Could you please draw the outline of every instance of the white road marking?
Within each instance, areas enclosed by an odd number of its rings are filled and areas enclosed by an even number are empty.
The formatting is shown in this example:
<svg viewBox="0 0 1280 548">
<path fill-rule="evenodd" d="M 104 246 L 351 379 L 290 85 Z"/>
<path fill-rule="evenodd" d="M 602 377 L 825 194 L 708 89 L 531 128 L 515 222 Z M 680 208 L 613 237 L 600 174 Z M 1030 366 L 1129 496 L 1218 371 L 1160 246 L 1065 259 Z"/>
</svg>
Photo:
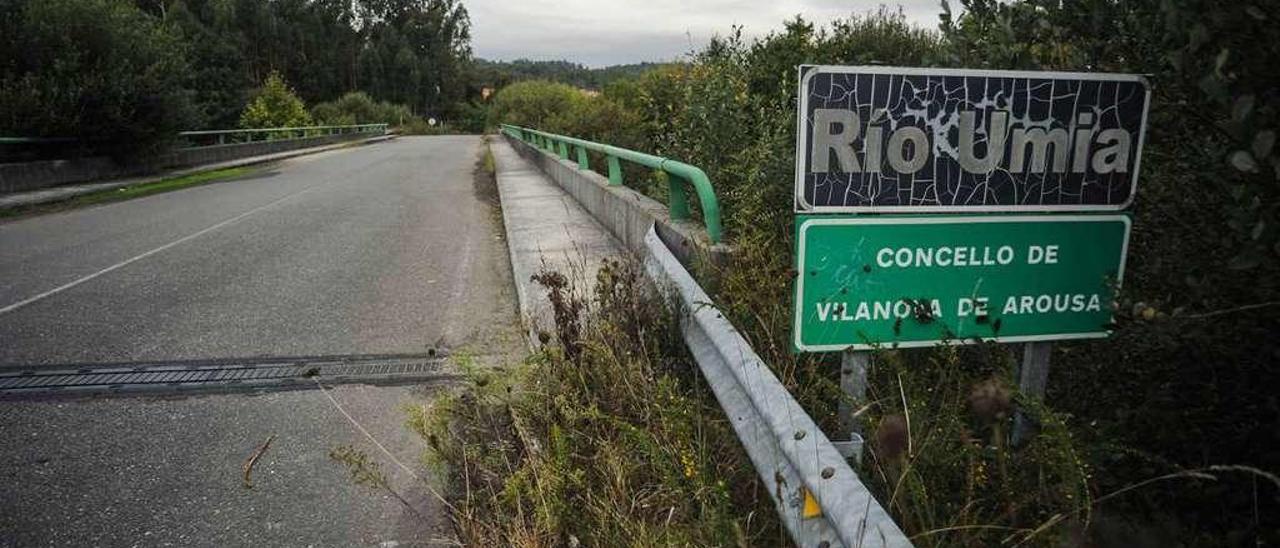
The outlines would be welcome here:
<svg viewBox="0 0 1280 548">
<path fill-rule="evenodd" d="M 0 315 L 8 313 L 71 288 L 180 244 L 216 230 L 233 224 L 253 214 L 274 206 L 285 201 L 325 185 L 316 185 L 285 196 L 183 237 L 120 262 L 47 291 L 18 302 L 0 308 Z"/>
</svg>

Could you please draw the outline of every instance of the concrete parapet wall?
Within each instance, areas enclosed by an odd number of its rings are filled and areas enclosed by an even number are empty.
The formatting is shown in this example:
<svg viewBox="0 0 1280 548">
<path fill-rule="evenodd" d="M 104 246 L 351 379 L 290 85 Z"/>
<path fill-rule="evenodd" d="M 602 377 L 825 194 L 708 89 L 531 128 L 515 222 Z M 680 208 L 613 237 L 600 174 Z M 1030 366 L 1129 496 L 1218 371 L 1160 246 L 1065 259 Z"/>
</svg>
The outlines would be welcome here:
<svg viewBox="0 0 1280 548">
<path fill-rule="evenodd" d="M 325 145 L 350 140 L 370 137 L 366 132 L 271 141 L 263 141 L 178 149 L 158 156 L 149 161 L 132 164 L 122 164 L 106 157 L 93 157 L 73 159 L 0 164 L 0 193 L 10 193 L 42 189 L 62 185 L 147 174 L 164 169 L 195 166 Z"/>
<path fill-rule="evenodd" d="M 711 244 L 703 227 L 694 221 L 671 221 L 666 205 L 624 186 L 610 185 L 607 178 L 593 171 L 579 169 L 576 162 L 565 160 L 512 137 L 504 135 L 511 146 L 567 192 L 631 252 L 637 256 L 643 256 L 647 252 L 645 238 L 651 226 L 656 226 L 658 235 L 681 263 L 704 279 L 715 279 L 715 273 L 727 265 L 731 248 L 723 244 Z"/>
</svg>

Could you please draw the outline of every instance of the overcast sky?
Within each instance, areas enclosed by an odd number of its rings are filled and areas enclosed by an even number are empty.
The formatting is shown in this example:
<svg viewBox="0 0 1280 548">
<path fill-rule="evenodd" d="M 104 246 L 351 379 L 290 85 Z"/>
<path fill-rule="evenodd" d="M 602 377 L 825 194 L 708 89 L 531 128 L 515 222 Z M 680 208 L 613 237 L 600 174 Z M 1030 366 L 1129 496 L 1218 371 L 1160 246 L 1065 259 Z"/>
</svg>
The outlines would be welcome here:
<svg viewBox="0 0 1280 548">
<path fill-rule="evenodd" d="M 715 34 L 727 34 L 734 24 L 744 25 L 744 35 L 761 36 L 781 27 L 783 21 L 799 14 L 808 20 L 824 24 L 836 18 L 877 9 L 879 5 L 901 6 L 908 19 L 918 25 L 936 29 L 940 7 L 939 0 L 903 0 L 896 2 L 845 0 L 463 0 L 472 21 L 472 45 L 475 56 L 493 60 L 512 60 L 520 58 L 539 60 L 568 60 L 595 67 L 644 61 L 670 61 L 701 47 Z"/>
</svg>

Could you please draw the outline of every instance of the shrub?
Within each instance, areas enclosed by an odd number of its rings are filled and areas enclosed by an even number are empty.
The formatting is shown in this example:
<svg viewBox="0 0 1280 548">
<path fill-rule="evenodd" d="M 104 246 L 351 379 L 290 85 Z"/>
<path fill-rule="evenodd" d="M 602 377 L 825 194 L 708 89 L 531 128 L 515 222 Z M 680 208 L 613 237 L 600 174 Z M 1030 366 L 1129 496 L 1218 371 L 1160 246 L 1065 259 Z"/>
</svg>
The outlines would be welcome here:
<svg viewBox="0 0 1280 548">
<path fill-rule="evenodd" d="M 272 71 L 245 109 L 240 118 L 239 127 L 249 129 L 292 127 L 302 127 L 312 125 L 312 120 L 302 101 L 287 84 L 278 72 Z"/>
<path fill-rule="evenodd" d="M 564 84 L 540 80 L 530 80 L 513 84 L 501 89 L 493 97 L 491 115 L 495 124 L 504 123 L 558 132 L 573 128 L 566 128 L 551 122 L 557 118 L 561 121 L 581 103 L 586 101 L 587 97 L 583 91 Z"/>
<path fill-rule="evenodd" d="M 335 100 L 318 104 L 313 107 L 312 114 L 319 123 L 327 125 L 340 125 L 386 123 L 395 126 L 411 125 L 421 120 L 408 107 L 384 101 L 375 101 L 365 92 L 349 92 Z"/>
</svg>

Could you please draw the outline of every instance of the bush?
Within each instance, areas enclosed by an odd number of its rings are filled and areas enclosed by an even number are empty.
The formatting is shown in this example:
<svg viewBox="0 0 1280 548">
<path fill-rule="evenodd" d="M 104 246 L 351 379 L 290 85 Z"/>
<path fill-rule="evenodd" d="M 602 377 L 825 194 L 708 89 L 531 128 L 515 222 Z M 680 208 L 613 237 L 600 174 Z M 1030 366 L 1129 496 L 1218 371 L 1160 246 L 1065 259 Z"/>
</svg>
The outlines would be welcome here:
<svg viewBox="0 0 1280 548">
<path fill-rule="evenodd" d="M 313 107 L 312 114 L 319 123 L 326 125 L 343 125 L 385 123 L 395 126 L 404 126 L 420 122 L 420 118 L 412 113 L 408 107 L 384 101 L 375 101 L 365 92 L 349 92 L 335 100 L 318 104 Z"/>
<path fill-rule="evenodd" d="M 303 127 L 312 125 L 312 120 L 302 101 L 287 84 L 278 72 L 272 71 L 269 75 L 241 115 L 239 124 L 241 128 L 250 129 L 292 127 Z"/>
<path fill-rule="evenodd" d="M 132 3 L 110 0 L 31 0 L 0 3 L 0 134 L 23 136 L 76 137 L 86 140 L 95 149 L 124 154 L 152 151 L 192 124 L 196 114 L 184 86 L 188 68 L 183 41 L 170 29 L 138 10 Z"/>
<path fill-rule="evenodd" d="M 551 121 L 556 120 L 562 121 L 582 103 L 588 99 L 583 91 L 564 84 L 541 80 L 531 80 L 516 83 L 503 88 L 493 96 L 491 115 L 494 121 L 493 125 L 503 123 L 541 129 L 545 131 L 560 132 L 569 129 Z"/>
<path fill-rule="evenodd" d="M 491 114 L 491 108 L 490 104 L 483 102 L 469 102 L 459 106 L 458 111 L 457 125 L 460 130 L 469 133 L 484 133 L 497 128 L 490 126 Z"/>
</svg>

